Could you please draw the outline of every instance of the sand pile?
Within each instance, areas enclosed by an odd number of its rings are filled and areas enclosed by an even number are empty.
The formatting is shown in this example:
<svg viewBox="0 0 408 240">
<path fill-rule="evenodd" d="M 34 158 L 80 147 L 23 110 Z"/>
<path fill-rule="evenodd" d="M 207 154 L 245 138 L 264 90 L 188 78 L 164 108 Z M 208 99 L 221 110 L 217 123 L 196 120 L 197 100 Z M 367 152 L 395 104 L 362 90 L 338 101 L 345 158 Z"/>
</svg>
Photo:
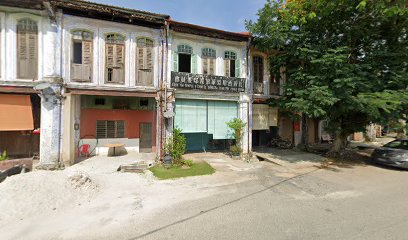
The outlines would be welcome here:
<svg viewBox="0 0 408 240">
<path fill-rule="evenodd" d="M 38 215 L 61 210 L 90 201 L 98 191 L 98 187 L 86 173 L 82 172 L 78 172 L 68 173 L 64 171 L 37 171 L 18 175 L 8 178 L 0 184 L 0 224 Z"/>
</svg>

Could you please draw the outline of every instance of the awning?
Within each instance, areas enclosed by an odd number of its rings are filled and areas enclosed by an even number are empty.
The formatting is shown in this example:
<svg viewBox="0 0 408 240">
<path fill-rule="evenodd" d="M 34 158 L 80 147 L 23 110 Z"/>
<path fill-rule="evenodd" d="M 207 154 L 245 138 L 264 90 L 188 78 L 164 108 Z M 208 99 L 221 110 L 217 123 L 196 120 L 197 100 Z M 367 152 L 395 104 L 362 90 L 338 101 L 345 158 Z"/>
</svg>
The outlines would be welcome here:
<svg viewBox="0 0 408 240">
<path fill-rule="evenodd" d="M 31 99 L 29 95 L 0 94 L 0 131 L 12 131 L 29 130 L 33 130 L 34 128 Z"/>
<path fill-rule="evenodd" d="M 278 110 L 277 108 L 269 107 L 268 105 L 264 104 L 253 104 L 252 117 L 253 124 L 252 125 L 252 129 L 255 130 L 269 130 L 270 125 L 271 126 L 277 126 Z"/>
<path fill-rule="evenodd" d="M 67 92 L 72 94 L 79 95 L 104 96 L 114 96 L 133 97 L 154 98 L 157 96 L 156 92 L 144 92 L 126 91 L 106 90 L 98 90 L 78 89 L 69 89 Z"/>
</svg>

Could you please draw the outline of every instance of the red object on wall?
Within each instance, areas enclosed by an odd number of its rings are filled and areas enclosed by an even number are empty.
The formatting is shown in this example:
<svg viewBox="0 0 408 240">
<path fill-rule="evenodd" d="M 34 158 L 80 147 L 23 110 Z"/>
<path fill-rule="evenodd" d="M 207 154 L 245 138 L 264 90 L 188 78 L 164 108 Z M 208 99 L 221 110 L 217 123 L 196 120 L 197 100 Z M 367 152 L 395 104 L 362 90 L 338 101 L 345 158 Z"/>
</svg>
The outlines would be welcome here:
<svg viewBox="0 0 408 240">
<path fill-rule="evenodd" d="M 299 121 L 295 122 L 294 123 L 294 131 L 296 132 L 300 132 L 301 130 L 301 122 Z"/>
<path fill-rule="evenodd" d="M 152 146 L 156 146 L 156 131 L 155 116 L 154 111 L 138 110 L 133 110 L 91 109 L 82 109 L 81 112 L 80 135 L 80 138 L 91 138 L 91 136 L 96 137 L 96 124 L 97 120 L 125 120 L 125 138 L 140 138 L 140 123 L 152 123 Z"/>
<path fill-rule="evenodd" d="M 32 134 L 36 135 L 40 135 L 40 130 L 38 127 L 36 130 L 35 128 L 32 132 Z"/>
</svg>

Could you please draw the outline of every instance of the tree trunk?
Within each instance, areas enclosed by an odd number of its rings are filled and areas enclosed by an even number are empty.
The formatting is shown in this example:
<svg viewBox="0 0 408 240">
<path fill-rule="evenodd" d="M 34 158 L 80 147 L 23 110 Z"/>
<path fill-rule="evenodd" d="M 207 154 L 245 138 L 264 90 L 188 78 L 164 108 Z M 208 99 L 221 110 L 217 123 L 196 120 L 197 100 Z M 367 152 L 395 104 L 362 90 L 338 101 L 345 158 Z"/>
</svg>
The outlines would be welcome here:
<svg viewBox="0 0 408 240">
<path fill-rule="evenodd" d="M 304 114 L 302 114 L 302 135 L 301 142 L 304 146 L 306 150 L 308 150 L 309 144 L 309 137 L 307 116 Z"/>
<path fill-rule="evenodd" d="M 339 133 L 337 133 L 335 137 L 335 138 L 332 149 L 330 151 L 331 153 L 338 154 L 343 150 L 345 149 L 347 141 L 347 137 Z"/>
</svg>

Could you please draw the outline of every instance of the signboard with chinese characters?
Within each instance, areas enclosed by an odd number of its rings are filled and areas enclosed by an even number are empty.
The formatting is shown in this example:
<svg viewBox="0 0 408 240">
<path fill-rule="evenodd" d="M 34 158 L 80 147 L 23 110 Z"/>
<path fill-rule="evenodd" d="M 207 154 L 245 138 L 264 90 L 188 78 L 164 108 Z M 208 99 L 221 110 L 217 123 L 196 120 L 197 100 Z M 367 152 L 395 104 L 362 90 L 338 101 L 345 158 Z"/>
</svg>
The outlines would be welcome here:
<svg viewBox="0 0 408 240">
<path fill-rule="evenodd" d="M 239 78 L 219 76 L 208 75 L 196 74 L 180 72 L 171 72 L 171 88 L 193 89 L 209 91 L 237 92 L 245 92 L 245 78 Z"/>
</svg>

